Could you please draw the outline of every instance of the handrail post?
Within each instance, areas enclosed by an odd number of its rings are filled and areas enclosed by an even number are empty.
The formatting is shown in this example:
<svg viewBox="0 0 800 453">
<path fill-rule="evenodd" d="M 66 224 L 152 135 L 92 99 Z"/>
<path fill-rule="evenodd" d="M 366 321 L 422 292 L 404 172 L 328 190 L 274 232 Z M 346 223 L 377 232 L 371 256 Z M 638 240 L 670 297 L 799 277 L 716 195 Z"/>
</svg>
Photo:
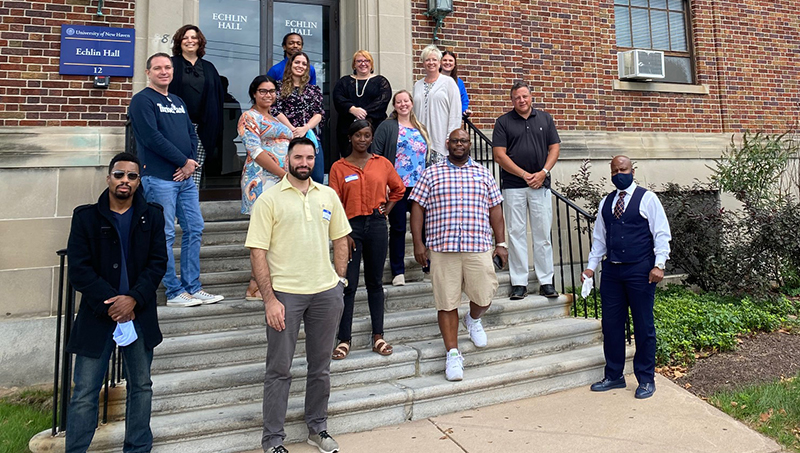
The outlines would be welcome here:
<svg viewBox="0 0 800 453">
<path fill-rule="evenodd" d="M 54 436 L 58 433 L 58 421 L 59 385 L 60 375 L 59 377 L 62 320 L 63 308 L 66 253 L 66 249 L 61 249 L 56 252 L 59 257 L 59 277 L 57 314 L 56 323 L 55 350 L 53 386 L 52 420 L 51 435 Z"/>
<path fill-rule="evenodd" d="M 72 358 L 66 347 L 70 338 L 74 317 L 76 292 L 68 278 L 67 280 L 67 295 L 64 320 L 64 344 L 62 360 L 61 383 L 61 401 L 60 430 L 65 430 L 67 422 L 67 409 L 71 390 Z"/>
</svg>

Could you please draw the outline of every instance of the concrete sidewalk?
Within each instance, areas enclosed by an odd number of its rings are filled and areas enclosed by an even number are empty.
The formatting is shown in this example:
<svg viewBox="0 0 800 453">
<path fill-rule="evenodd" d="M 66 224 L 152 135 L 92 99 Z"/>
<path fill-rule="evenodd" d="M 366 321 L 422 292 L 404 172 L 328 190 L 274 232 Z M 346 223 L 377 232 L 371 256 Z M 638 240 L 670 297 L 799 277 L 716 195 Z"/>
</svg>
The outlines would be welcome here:
<svg viewBox="0 0 800 453">
<path fill-rule="evenodd" d="M 406 423 L 365 432 L 339 435 L 331 433 L 340 445 L 342 453 L 400 452 L 473 453 L 497 452 L 598 453 L 695 453 L 769 453 L 782 451 L 779 445 L 728 416 L 660 375 L 656 375 L 657 392 L 648 400 L 636 400 L 633 395 L 636 385 L 634 376 L 629 375 L 627 388 L 597 394 L 584 387 L 549 395 Z M 286 445 L 290 453 L 318 453 L 317 449 L 306 444 Z"/>
</svg>

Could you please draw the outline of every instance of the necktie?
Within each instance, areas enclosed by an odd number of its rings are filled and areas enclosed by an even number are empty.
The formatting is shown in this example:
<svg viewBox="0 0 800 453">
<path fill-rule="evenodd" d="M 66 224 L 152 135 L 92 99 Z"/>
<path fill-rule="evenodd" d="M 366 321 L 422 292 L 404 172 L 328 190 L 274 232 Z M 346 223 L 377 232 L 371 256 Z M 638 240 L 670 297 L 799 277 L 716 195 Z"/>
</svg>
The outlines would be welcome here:
<svg viewBox="0 0 800 453">
<path fill-rule="evenodd" d="M 619 194 L 619 197 L 616 204 L 615 203 L 614 214 L 615 218 L 619 219 L 622 215 L 624 211 L 624 197 L 626 196 L 626 192 L 622 190 Z"/>
</svg>

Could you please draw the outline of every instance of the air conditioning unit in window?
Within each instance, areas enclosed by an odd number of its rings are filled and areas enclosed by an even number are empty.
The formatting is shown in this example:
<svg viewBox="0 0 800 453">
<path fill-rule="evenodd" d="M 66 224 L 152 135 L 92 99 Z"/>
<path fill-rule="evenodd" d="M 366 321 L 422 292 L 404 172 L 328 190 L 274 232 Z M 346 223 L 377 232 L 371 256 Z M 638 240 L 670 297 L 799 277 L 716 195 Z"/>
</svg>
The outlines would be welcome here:
<svg viewBox="0 0 800 453">
<path fill-rule="evenodd" d="M 618 61 L 619 79 L 626 80 L 662 79 L 665 77 L 664 70 L 664 53 L 660 51 L 636 49 L 617 53 Z"/>
</svg>

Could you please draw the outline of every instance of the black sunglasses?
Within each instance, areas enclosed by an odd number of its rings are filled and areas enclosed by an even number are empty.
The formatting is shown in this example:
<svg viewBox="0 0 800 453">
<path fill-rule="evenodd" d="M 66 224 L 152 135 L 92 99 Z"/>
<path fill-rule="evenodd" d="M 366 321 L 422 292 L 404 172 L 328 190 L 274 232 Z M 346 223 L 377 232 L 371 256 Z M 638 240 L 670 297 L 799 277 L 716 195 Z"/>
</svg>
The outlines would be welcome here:
<svg viewBox="0 0 800 453">
<path fill-rule="evenodd" d="M 125 176 L 127 175 L 128 179 L 128 180 L 133 181 L 137 180 L 139 177 L 139 173 L 133 172 L 127 172 L 120 170 L 116 170 L 118 171 L 114 171 L 110 174 L 116 179 L 121 179 Z"/>
</svg>

